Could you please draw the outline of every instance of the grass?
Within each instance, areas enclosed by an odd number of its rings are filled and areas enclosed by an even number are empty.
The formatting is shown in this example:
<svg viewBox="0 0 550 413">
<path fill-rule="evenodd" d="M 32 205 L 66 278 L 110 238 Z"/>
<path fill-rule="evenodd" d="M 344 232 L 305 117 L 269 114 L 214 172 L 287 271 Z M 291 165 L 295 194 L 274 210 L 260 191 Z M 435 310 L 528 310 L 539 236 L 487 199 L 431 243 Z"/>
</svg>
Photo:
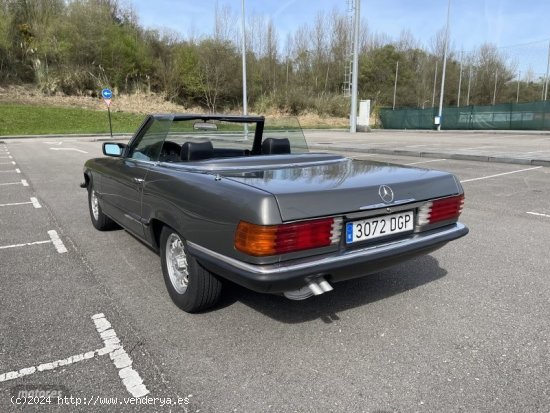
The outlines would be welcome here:
<svg viewBox="0 0 550 413">
<path fill-rule="evenodd" d="M 56 134 L 103 133 L 109 133 L 109 124 L 107 110 L 99 111 L 87 109 L 47 106 L 22 105 L 17 104 L 0 104 L 0 136 L 21 135 Z M 144 119 L 144 115 L 120 112 L 111 112 L 113 133 L 134 133 Z"/>
</svg>

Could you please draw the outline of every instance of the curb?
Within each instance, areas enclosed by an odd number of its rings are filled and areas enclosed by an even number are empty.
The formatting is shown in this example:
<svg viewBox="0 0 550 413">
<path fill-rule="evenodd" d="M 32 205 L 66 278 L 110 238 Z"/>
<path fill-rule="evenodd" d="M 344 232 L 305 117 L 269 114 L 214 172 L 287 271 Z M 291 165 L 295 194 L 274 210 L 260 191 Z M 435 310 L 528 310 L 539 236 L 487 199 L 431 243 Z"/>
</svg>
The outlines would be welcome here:
<svg viewBox="0 0 550 413">
<path fill-rule="evenodd" d="M 469 130 L 465 129 L 455 130 L 451 130 L 445 129 L 440 131 L 429 129 L 372 129 L 370 130 L 378 132 L 397 133 L 423 133 L 444 134 L 449 133 L 480 134 L 500 134 L 507 135 L 505 134 L 530 135 L 550 135 L 550 130 Z"/>
<path fill-rule="evenodd" d="M 0 136 L 0 139 L 4 140 L 17 139 L 40 138 L 91 138 L 100 136 L 104 136 L 110 138 L 110 134 L 95 133 L 97 134 L 59 134 L 37 135 L 18 135 Z M 119 137 L 132 136 L 132 133 L 114 133 L 112 137 Z"/>
<path fill-rule="evenodd" d="M 455 160 L 460 160 L 482 162 L 511 164 L 526 165 L 543 166 L 550 167 L 550 160 L 533 159 L 525 158 L 500 157 L 481 155 L 437 152 L 422 152 L 393 149 L 381 149 L 371 148 L 363 149 L 359 148 L 343 147 L 328 145 L 310 145 L 309 148 L 319 150 L 329 150 L 339 152 L 354 152 L 376 154 L 405 156 L 425 158 L 443 158 Z"/>
</svg>

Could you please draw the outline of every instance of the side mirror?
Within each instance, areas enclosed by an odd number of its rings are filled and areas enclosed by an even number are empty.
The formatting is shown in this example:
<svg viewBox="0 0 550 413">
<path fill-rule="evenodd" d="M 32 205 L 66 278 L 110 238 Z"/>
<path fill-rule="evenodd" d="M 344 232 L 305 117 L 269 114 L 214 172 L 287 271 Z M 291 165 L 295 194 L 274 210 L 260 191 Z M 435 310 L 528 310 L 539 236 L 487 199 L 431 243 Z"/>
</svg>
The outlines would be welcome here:
<svg viewBox="0 0 550 413">
<path fill-rule="evenodd" d="M 104 142 L 102 147 L 103 153 L 104 155 L 109 156 L 116 157 L 120 157 L 122 154 L 126 145 L 121 143 Z"/>
</svg>

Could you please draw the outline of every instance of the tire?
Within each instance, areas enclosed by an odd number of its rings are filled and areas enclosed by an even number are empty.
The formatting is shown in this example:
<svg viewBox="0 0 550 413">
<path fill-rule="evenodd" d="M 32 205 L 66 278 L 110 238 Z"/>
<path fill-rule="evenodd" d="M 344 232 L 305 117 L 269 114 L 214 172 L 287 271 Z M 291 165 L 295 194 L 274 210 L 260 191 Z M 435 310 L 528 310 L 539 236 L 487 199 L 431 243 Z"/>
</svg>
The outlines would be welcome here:
<svg viewBox="0 0 550 413">
<path fill-rule="evenodd" d="M 185 241 L 177 232 L 168 226 L 164 226 L 160 236 L 160 254 L 163 274 L 165 283 L 170 296 L 174 303 L 185 312 L 192 313 L 207 309 L 215 305 L 221 296 L 222 283 L 216 276 L 201 266 L 195 258 L 188 253 Z"/>
<path fill-rule="evenodd" d="M 91 220 L 93 225 L 97 230 L 104 231 L 113 229 L 117 227 L 117 224 L 103 213 L 91 181 L 89 182 L 88 189 L 88 203 Z"/>
</svg>

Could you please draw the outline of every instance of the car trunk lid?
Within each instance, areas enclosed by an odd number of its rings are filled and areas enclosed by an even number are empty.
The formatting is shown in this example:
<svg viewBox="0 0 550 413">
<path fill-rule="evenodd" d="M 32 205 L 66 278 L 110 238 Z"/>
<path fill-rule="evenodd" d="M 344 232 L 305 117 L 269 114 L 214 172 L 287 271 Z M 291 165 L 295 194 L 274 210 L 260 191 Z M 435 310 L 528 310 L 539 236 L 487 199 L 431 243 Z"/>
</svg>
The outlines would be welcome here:
<svg viewBox="0 0 550 413">
<path fill-rule="evenodd" d="M 220 171 L 218 175 L 270 192 L 277 199 L 283 221 L 288 221 L 334 215 L 393 206 L 441 197 L 461 192 L 460 184 L 453 175 L 443 172 L 370 161 L 353 161 L 342 157 L 339 162 L 287 165 L 283 167 L 268 168 L 264 170 Z M 389 200 L 392 193 L 394 198 Z"/>
</svg>

